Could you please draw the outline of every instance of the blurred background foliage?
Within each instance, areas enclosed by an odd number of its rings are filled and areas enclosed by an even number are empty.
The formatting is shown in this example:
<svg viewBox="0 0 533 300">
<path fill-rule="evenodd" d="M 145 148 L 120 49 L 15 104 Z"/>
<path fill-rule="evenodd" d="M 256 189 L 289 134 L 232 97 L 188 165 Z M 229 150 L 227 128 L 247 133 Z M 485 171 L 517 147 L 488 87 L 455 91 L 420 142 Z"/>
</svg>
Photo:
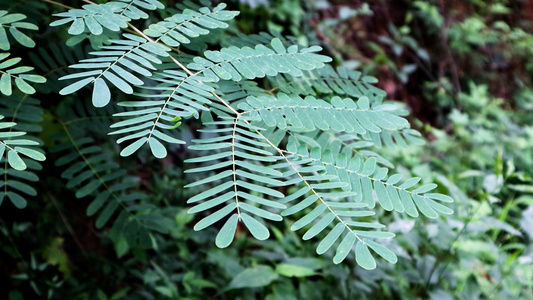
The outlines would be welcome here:
<svg viewBox="0 0 533 300">
<path fill-rule="evenodd" d="M 161 161 L 149 160 L 130 166 L 129 174 L 138 175 L 140 189 L 148 195 L 159 209 L 159 221 L 171 230 L 168 235 L 151 235 L 152 245 L 128 246 L 118 228 L 95 229 L 95 219 L 85 214 L 89 201 L 74 198 L 75 191 L 63 188 L 60 172 L 49 174 L 37 183 L 44 192 L 21 211 L 4 202 L 0 214 L 0 298 L 12 300 L 23 299 L 280 299 L 533 299 L 533 114 L 533 0 L 432 0 L 428 1 L 384 0 L 368 1 L 228 0 L 229 7 L 242 11 L 228 32 L 251 34 L 274 30 L 293 37 L 302 45 L 321 44 L 335 59 L 335 63 L 376 77 L 390 99 L 400 101 L 411 113 L 411 121 L 427 138 L 426 146 L 389 149 L 383 156 L 392 158 L 400 173 L 410 173 L 446 186 L 454 200 L 454 215 L 435 219 L 408 219 L 397 213 L 385 213 L 379 217 L 394 232 L 402 233 L 389 245 L 400 258 L 396 265 L 381 262 L 375 271 L 362 270 L 352 260 L 335 266 L 328 257 L 316 257 L 313 243 L 302 243 L 286 220 L 272 229 L 274 234 L 269 241 L 259 242 L 237 232 L 236 243 L 227 249 L 217 249 L 213 243 L 215 230 L 192 232 L 192 216 L 187 214 L 183 187 L 187 182 L 182 166 L 186 155 L 183 148 L 176 148 L 171 157 Z M 32 37 L 42 46 L 51 40 L 63 43 L 69 38 L 64 32 L 47 29 L 52 13 L 65 11 L 62 7 L 42 1 L 1 1 L 1 8 L 24 13 L 42 29 Z M 48 145 L 54 144 L 54 133 L 58 127 L 71 128 L 73 134 L 90 134 L 91 126 L 80 126 L 86 109 L 80 102 L 63 103 L 65 122 L 58 124 L 45 114 L 40 137 Z M 59 104 L 52 95 L 41 103 L 45 107 Z M 117 153 L 113 143 L 103 143 L 106 152 Z M 74 8 L 83 5 L 82 1 L 63 1 Z M 167 0 L 164 4 L 170 8 L 182 1 Z M 96 39 L 78 45 L 99 44 Z M 166 15 L 153 12 L 157 20 Z M 68 121 L 75 114 L 79 121 Z M 104 120 L 97 126 L 108 126 Z"/>
</svg>

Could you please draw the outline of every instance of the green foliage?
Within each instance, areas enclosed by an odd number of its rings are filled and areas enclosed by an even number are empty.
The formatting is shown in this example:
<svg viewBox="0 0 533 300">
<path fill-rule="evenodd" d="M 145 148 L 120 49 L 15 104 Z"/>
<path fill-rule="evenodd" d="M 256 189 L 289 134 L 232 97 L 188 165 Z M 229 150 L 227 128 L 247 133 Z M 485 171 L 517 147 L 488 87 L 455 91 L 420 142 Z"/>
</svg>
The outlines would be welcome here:
<svg viewBox="0 0 533 300">
<path fill-rule="evenodd" d="M 417 141 L 396 105 L 382 103 L 385 93 L 374 86 L 377 79 L 325 65 L 333 59 L 321 54 L 319 46 L 303 47 L 279 35 L 263 35 L 262 44 L 245 38 L 247 45 L 200 52 L 182 62 L 172 56 L 173 48 L 210 34 L 213 29 L 225 29 L 238 12 L 225 10 L 224 3 L 212 8 L 185 9 L 135 34 L 121 33 L 132 20 L 146 19 L 149 15 L 138 9 L 154 10 L 164 8 L 158 1 L 121 1 L 89 5 L 54 15 L 63 19 L 52 22 L 51 26 L 69 25 L 68 33 L 74 35 L 103 36 L 104 42 L 100 49 L 88 53 L 92 58 L 79 54 L 80 60 L 68 68 L 82 71 L 66 75 L 59 67 L 73 61 L 73 56 L 62 46 L 52 48 L 53 58 L 42 48 L 30 57 L 53 80 L 75 80 L 63 87 L 50 87 L 47 92 L 59 89 L 59 95 L 83 94 L 83 87 L 92 85 L 91 102 L 95 108 L 108 107 L 115 89 L 134 96 L 118 102 L 118 112 L 108 108 L 104 114 L 82 104 L 62 102 L 53 118 L 61 127 L 51 138 L 50 152 L 56 157 L 54 165 L 62 170 L 60 176 L 66 188 L 73 191 L 75 197 L 92 199 L 86 210 L 87 216 L 95 218 L 95 229 L 101 229 L 108 224 L 117 255 L 122 257 L 131 249 L 158 249 L 157 234 L 170 234 L 172 226 L 128 173 L 94 138 L 110 127 L 109 135 L 122 135 L 116 143 L 129 142 L 119 154 L 123 157 L 143 155 L 142 146 L 148 144 L 153 156 L 159 159 L 168 158 L 170 144 L 189 144 L 175 133 L 184 119 L 189 125 L 191 116 L 202 121 L 201 138 L 193 139 L 187 149 L 197 155 L 185 161 L 193 166 L 184 172 L 193 180 L 184 187 L 198 192 L 186 202 L 195 204 L 187 213 L 203 215 L 193 228 L 197 232 L 222 221 L 214 242 L 220 248 L 228 247 L 235 239 L 241 223 L 256 240 L 268 240 L 273 229 L 266 221 L 280 222 L 289 216 L 296 218 L 290 230 L 306 229 L 303 240 L 318 239 L 317 254 L 325 254 L 331 248 L 335 252 L 333 263 L 339 264 L 354 250 L 356 263 L 364 269 L 375 269 L 377 264 L 371 251 L 391 263 L 397 263 L 397 256 L 383 243 L 374 242 L 396 236 L 371 217 L 376 216 L 375 193 L 382 208 L 418 217 L 418 211 L 431 218 L 438 217 L 437 213 L 450 214 L 451 210 L 435 201 L 453 202 L 448 196 L 428 192 L 437 186 L 430 183 L 409 191 L 421 178 L 412 178 L 399 185 L 400 175 L 386 176 L 391 163 L 372 151 L 359 151 L 352 141 L 363 147 L 400 144 L 406 145 L 404 140 Z M 20 153 L 38 162 L 46 159 L 42 153 L 26 146 L 39 146 L 40 142 L 18 138 L 26 133 L 12 130 L 18 123 L 6 122 L 0 126 L 11 131 L 2 133 L 2 154 L 6 152 L 2 198 L 7 197 L 18 208 L 24 208 L 28 202 L 11 188 L 35 197 L 37 190 L 6 175 L 17 176 L 28 181 L 36 181 L 33 172 L 13 173 L 8 168 L 21 172 L 27 167 Z M 30 67 L 11 67 L 22 59 L 16 58 L 2 61 L 1 92 L 10 96 L 12 76 L 20 91 L 30 95 L 36 91 L 24 81 L 43 83 L 45 77 L 21 74 L 34 69 Z M 266 286 L 279 277 L 271 267 L 259 265 L 240 272 L 228 286 L 233 289 Z M 51 264 L 58 264 L 63 274 L 70 274 L 63 256 L 44 255 Z M 264 79 L 281 92 L 274 93 L 263 89 L 250 80 Z M 174 285 L 156 287 L 159 293 L 176 298 L 178 293 Z M 104 28 L 121 34 L 121 39 L 113 39 L 105 34 Z M 25 16 L 16 14 L 5 17 L 5 23 L 17 21 Z M 34 46 L 22 40 L 17 29 L 11 33 L 24 46 Z M 338 142 L 313 138 L 327 133 Z M 308 96 L 304 100 L 299 95 L 311 95 L 326 95 L 323 100 Z M 106 115 L 123 119 L 110 125 Z M 282 274 L 302 275 L 286 269 Z M 39 104 L 28 100 L 24 105 Z"/>
<path fill-rule="evenodd" d="M 26 19 L 26 15 L 17 13 L 11 14 L 4 10 L 0 10 L 0 49 L 7 52 L 11 48 L 9 39 L 5 28 L 9 28 L 9 31 L 12 37 L 20 44 L 26 47 L 32 48 L 35 47 L 35 43 L 32 39 L 18 29 L 38 30 L 37 26 L 31 23 L 19 21 Z"/>
<path fill-rule="evenodd" d="M 93 135 L 112 127 L 111 135 L 121 135 L 117 143 L 129 142 L 119 154 L 123 157 L 142 154 L 142 146 L 148 144 L 153 156 L 160 159 L 169 157 L 169 145 L 190 144 L 175 134 L 184 120 L 190 125 L 190 118 L 201 119 L 204 128 L 188 149 L 199 154 L 185 161 L 195 165 L 186 171 L 194 180 L 184 187 L 199 191 L 187 201 L 196 204 L 188 212 L 204 215 L 193 228 L 198 231 L 224 220 L 215 241 L 216 246 L 226 248 L 233 242 L 240 222 L 258 241 L 270 238 L 269 221 L 282 221 L 284 217 L 294 215 L 297 219 L 290 230 L 306 229 L 303 240 L 319 237 L 318 253 L 323 254 L 330 248 L 337 249 L 333 262 L 340 264 L 354 248 L 357 263 L 365 269 L 376 269 L 376 263 L 369 249 L 393 264 L 397 262 L 396 255 L 384 245 L 371 241 L 395 236 L 382 230 L 385 226 L 372 221 L 378 201 L 386 211 L 406 212 L 409 216 L 418 217 L 419 212 L 434 219 L 440 213 L 448 214 L 452 211 L 435 201 L 452 202 L 450 197 L 428 192 L 437 186 L 429 183 L 411 191 L 420 178 L 412 178 L 399 185 L 400 175 L 386 176 L 391 163 L 373 151 L 358 149 L 364 147 L 406 145 L 405 140 L 418 144 L 417 132 L 411 129 L 401 110 L 391 103 L 383 104 L 384 92 L 374 86 L 376 79 L 359 73 L 325 65 L 333 59 L 318 53 L 323 49 L 318 46 L 304 47 L 280 35 L 263 34 L 254 39 L 241 35 L 243 47 L 230 46 L 215 50 L 202 51 L 194 56 L 172 56 L 175 48 L 208 35 L 214 30 L 227 28 L 238 12 L 226 10 L 223 3 L 212 9 L 191 5 L 142 31 L 136 28 L 133 33 L 121 33 L 133 21 L 150 17 L 144 10 L 164 9 L 160 1 L 111 1 L 105 4 L 92 4 L 53 15 L 62 19 L 52 22 L 50 26 L 67 26 L 70 35 L 103 36 L 102 46 L 87 57 L 79 52 L 80 61 L 68 67 L 82 72 L 65 74 L 59 67 L 73 61 L 73 56 L 64 46 L 52 47 L 53 59 L 45 48 L 31 54 L 32 60 L 53 80 L 74 80 L 63 87 L 48 88 L 47 92 L 60 88 L 59 95 L 81 94 L 84 86 L 92 86 L 91 104 L 98 109 L 111 103 L 114 88 L 136 97 L 117 102 L 119 109 L 111 114 L 122 119 L 109 125 L 107 121 L 96 123 L 88 130 L 81 125 L 101 114 L 77 104 L 75 111 L 62 103 L 55 119 L 63 128 L 52 137 L 51 153 L 59 154 L 54 166 L 64 169 L 61 174 L 67 189 L 72 189 L 76 198 L 93 198 L 85 213 L 96 216 L 95 227 L 102 228 L 112 219 L 111 235 L 117 244 L 117 254 L 122 255 L 131 247 L 151 248 L 157 245 L 151 232 L 168 233 L 169 229 L 145 193 L 135 191 L 135 180 L 98 145 Z M 11 67 L 21 60 L 17 58 L 3 61 L 2 94 L 11 95 L 10 75 L 22 92 L 29 94 L 36 91 L 23 80 L 42 83 L 45 77 L 21 74 L 33 69 L 29 67 Z M 16 139 L 1 142 L 7 153 L 6 165 L 16 170 L 25 169 L 20 153 L 40 162 L 45 158 L 40 152 L 23 146 L 40 144 L 29 140 Z M 10 179 L 3 184 L 35 196 L 35 189 Z M 268 91 L 252 80 L 267 79 L 277 92 Z M 26 202 L 6 190 L 3 194 L 23 208 Z M 24 15 L 10 14 L 3 18 L 6 24 L 21 20 Z M 9 131 L 3 138 L 22 136 L 24 132 Z M 104 28 L 121 34 L 118 40 L 105 33 Z M 304 99 L 298 95 L 325 95 L 323 100 L 308 96 Z M 2 123 L 5 128 L 12 128 L 17 123 Z M 329 139 L 314 139 L 328 133 Z M 126 238 L 120 242 L 120 232 L 124 232 Z"/>
<path fill-rule="evenodd" d="M 156 0 L 121 0 L 114 2 L 109 2 L 105 4 L 91 4 L 85 5 L 80 9 L 73 9 L 64 13 L 54 14 L 58 17 L 63 17 L 63 19 L 52 22 L 49 26 L 59 26 L 72 22 L 69 28 L 68 33 L 72 35 L 78 35 L 83 33 L 88 30 L 92 35 L 99 35 L 103 33 L 103 27 L 112 31 L 118 31 L 128 26 L 126 23 L 132 20 L 146 19 L 150 16 L 142 10 L 149 10 L 164 9 L 163 4 Z"/>
<path fill-rule="evenodd" d="M 43 111 L 39 106 L 39 100 L 28 98 L 28 94 L 35 94 L 35 89 L 25 81 L 37 83 L 43 83 L 47 80 L 41 76 L 33 74 L 24 74 L 34 69 L 33 67 L 21 66 L 13 67 L 23 59 L 19 58 L 8 58 L 11 53 L 0 53 L 0 91 L 3 95 L 0 113 L 0 129 L 0 161 L 3 165 L 0 182 L 0 206 L 6 196 L 16 208 L 25 208 L 27 204 L 26 196 L 37 196 L 37 190 L 23 181 L 35 182 L 39 180 L 38 176 L 32 171 L 40 170 L 41 166 L 37 161 L 44 161 L 46 158 L 42 151 L 35 147 L 42 145 L 42 141 L 28 135 L 28 132 L 41 132 L 41 126 L 27 122 L 37 122 L 41 120 Z M 33 48 L 36 42 L 21 32 L 19 28 L 34 30 L 38 29 L 36 25 L 20 21 L 26 19 L 24 14 L 11 14 L 2 10 L 0 14 L 0 49 L 5 51 L 10 50 L 11 46 L 4 27 L 8 27 L 14 39 L 23 46 Z M 24 97 L 17 94 L 12 96 L 12 79 Z"/>
<path fill-rule="evenodd" d="M 509 12 L 503 0 L 492 3 L 468 2 L 475 14 L 458 11 L 465 21 L 456 21 L 436 1 L 416 1 L 404 12 L 382 4 L 347 6 L 295 1 L 241 1 L 258 5 L 252 10 L 243 4 L 179 3 L 174 9 L 167 0 L 116 0 L 70 8 L 50 2 L 31 5 L 40 15 L 29 15 L 29 7 L 16 2 L 0 16 L 0 43 L 0 48 L 11 53 L 0 53 L 0 116 L 0 162 L 4 166 L 0 182 L 0 250 L 10 299 L 52 298 L 79 299 L 202 299 L 208 297 L 226 299 L 362 299 L 521 298 L 531 296 L 530 242 L 532 175 L 530 109 L 530 79 L 523 72 L 515 74 L 513 100 L 496 95 L 490 71 L 460 78 L 452 65 L 481 67 L 488 58 L 475 51 L 481 47 L 496 52 L 500 71 L 513 57 L 530 67 L 530 35 L 521 28 L 492 18 Z M 32 34 L 34 23 L 47 30 Z M 421 33 L 420 24 L 430 28 Z"/>
<path fill-rule="evenodd" d="M 39 75 L 31 74 L 22 74 L 33 70 L 35 68 L 26 66 L 16 67 L 12 67 L 16 64 L 21 61 L 21 58 L 16 58 L 6 59 L 11 53 L 0 53 L 0 72 L 3 74 L 0 78 L 0 92 L 5 95 L 8 96 L 12 95 L 12 81 L 13 79 L 18 89 L 22 92 L 26 94 L 35 94 L 35 89 L 25 81 L 37 83 L 42 83 L 47 82 L 45 78 Z"/>
</svg>

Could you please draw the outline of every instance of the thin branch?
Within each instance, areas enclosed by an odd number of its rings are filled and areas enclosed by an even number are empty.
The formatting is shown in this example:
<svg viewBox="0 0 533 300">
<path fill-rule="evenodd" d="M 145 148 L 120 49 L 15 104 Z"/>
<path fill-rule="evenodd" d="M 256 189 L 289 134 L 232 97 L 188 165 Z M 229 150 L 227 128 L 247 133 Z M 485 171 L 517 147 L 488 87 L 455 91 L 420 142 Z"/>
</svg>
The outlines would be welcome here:
<svg viewBox="0 0 533 300">
<path fill-rule="evenodd" d="M 69 9 L 69 10 L 74 9 L 74 8 L 63 4 L 52 0 L 44 0 L 42 1 L 46 2 L 56 5 Z"/>
<path fill-rule="evenodd" d="M 83 254 L 87 251 L 83 245 L 74 231 L 70 223 L 66 217 L 61 210 L 57 201 L 54 196 L 50 194 L 50 193 L 46 188 L 46 194 L 51 201 L 58 212 L 65 226 L 69 232 L 74 241 Z"/>
</svg>

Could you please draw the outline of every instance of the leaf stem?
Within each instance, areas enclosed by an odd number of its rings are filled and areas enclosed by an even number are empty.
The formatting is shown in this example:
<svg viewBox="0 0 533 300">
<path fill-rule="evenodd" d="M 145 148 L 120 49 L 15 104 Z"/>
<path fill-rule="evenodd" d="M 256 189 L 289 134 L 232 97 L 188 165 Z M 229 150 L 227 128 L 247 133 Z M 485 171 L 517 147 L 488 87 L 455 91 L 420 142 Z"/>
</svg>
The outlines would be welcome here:
<svg viewBox="0 0 533 300">
<path fill-rule="evenodd" d="M 69 10 L 74 9 L 74 8 L 58 2 L 51 0 L 44 0 L 42 1 L 46 2 L 59 6 L 69 9 Z"/>
</svg>

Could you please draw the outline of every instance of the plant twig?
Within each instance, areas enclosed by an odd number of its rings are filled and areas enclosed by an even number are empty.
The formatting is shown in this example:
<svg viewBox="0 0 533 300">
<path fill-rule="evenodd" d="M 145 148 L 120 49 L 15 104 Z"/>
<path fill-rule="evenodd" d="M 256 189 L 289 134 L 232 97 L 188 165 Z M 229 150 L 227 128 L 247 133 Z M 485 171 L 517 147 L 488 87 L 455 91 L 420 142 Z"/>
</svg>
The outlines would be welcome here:
<svg viewBox="0 0 533 300">
<path fill-rule="evenodd" d="M 74 9 L 74 8 L 63 4 L 52 0 L 44 0 L 42 1 L 46 2 L 56 5 L 66 8 L 70 10 L 70 9 Z"/>
<path fill-rule="evenodd" d="M 57 201 L 53 195 L 52 196 L 48 189 L 44 189 L 46 190 L 46 194 L 51 201 L 58 212 L 65 226 L 69 232 L 69 233 L 78 247 L 81 251 L 83 253 L 87 252 L 85 248 L 74 231 L 70 223 L 66 217 L 61 210 Z"/>
<path fill-rule="evenodd" d="M 470 216 L 459 233 L 457 235 L 447 250 L 446 253 L 450 253 L 452 249 L 454 244 L 458 241 L 459 237 L 463 234 L 470 223 L 481 207 L 481 204 L 472 215 L 471 213 Z M 426 286 L 426 288 L 429 287 L 430 282 L 434 272 L 435 272 L 438 266 L 438 258 L 435 262 L 427 279 Z M 438 278 L 442 277 L 442 276 L 446 270 L 450 263 L 449 260 L 444 267 L 440 272 L 438 276 Z"/>
</svg>

